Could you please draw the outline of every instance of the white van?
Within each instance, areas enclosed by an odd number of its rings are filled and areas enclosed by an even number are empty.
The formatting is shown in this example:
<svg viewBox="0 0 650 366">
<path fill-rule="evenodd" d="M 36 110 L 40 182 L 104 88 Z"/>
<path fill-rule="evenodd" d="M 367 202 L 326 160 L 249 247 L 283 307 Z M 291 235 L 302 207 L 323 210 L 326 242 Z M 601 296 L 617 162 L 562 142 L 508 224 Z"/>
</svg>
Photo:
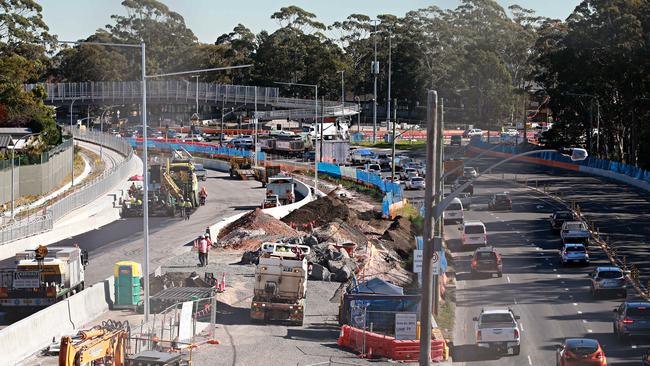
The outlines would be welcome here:
<svg viewBox="0 0 650 366">
<path fill-rule="evenodd" d="M 459 229 L 462 233 L 462 245 L 478 245 L 483 246 L 487 245 L 487 231 L 485 226 L 482 222 L 478 221 L 465 221 Z"/>
<path fill-rule="evenodd" d="M 443 212 L 443 224 L 451 221 L 456 222 L 463 222 L 464 218 L 464 212 L 462 203 L 459 198 L 454 198 L 452 201 Z"/>
</svg>

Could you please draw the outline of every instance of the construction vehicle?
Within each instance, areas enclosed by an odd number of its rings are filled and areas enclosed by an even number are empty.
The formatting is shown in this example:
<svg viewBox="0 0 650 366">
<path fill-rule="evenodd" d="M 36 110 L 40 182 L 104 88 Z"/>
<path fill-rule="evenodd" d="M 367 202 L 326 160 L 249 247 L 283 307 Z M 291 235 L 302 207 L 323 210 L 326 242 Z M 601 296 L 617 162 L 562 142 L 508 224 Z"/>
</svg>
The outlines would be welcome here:
<svg viewBox="0 0 650 366">
<path fill-rule="evenodd" d="M 18 252 L 15 256 L 16 269 L 0 270 L 0 306 L 4 308 L 22 309 L 44 308 L 83 290 L 85 282 L 85 268 L 88 263 L 88 255 L 86 251 L 76 247 L 48 247 L 40 246 L 34 250 Z"/>
<path fill-rule="evenodd" d="M 304 245 L 266 242 L 261 245 L 261 254 L 255 273 L 254 295 L 251 305 L 251 320 L 256 321 L 287 321 L 297 325 L 303 325 L 304 311 L 306 303 L 306 291 L 308 271 L 306 257 L 310 252 L 310 247 Z"/>
<path fill-rule="evenodd" d="M 181 195 L 185 199 L 189 199 L 193 207 L 198 207 L 199 205 L 198 190 L 199 192 L 198 179 L 195 172 L 192 155 L 183 148 L 180 150 L 174 150 L 171 162 L 167 162 L 168 165 L 166 173 L 171 177 L 171 180 L 165 177 L 162 178 L 167 181 L 168 188 L 176 192 L 169 192 L 177 196 L 179 200 Z M 175 185 L 178 189 L 174 189 L 172 185 Z"/>
<path fill-rule="evenodd" d="M 129 321 L 119 322 L 108 320 L 99 325 L 87 330 L 79 331 L 76 336 L 62 336 L 59 354 L 59 366 L 96 365 L 105 365 L 120 366 L 125 365 L 125 361 L 130 333 Z"/>
<path fill-rule="evenodd" d="M 248 157 L 232 157 L 230 160 L 230 169 L 229 171 L 230 177 L 238 179 L 245 180 L 255 179 L 256 176 L 255 171 L 252 167 L 252 160 Z"/>
<path fill-rule="evenodd" d="M 443 162 L 445 179 L 444 180 L 445 183 L 450 183 L 455 181 L 459 177 L 463 175 L 464 164 L 464 160 L 458 159 L 452 160 L 446 160 Z"/>
<path fill-rule="evenodd" d="M 295 183 L 293 178 L 289 176 L 281 175 L 276 175 L 268 178 L 268 182 L 266 186 L 266 196 L 277 195 L 281 204 L 285 205 L 290 204 L 295 202 Z"/>
<path fill-rule="evenodd" d="M 263 189 L 268 184 L 269 178 L 280 174 L 281 170 L 279 166 L 268 166 L 264 167 L 258 167 L 254 170 L 255 174 L 255 178 L 262 183 Z"/>
<path fill-rule="evenodd" d="M 261 206 L 262 209 L 272 208 L 276 207 L 281 206 L 280 199 L 279 201 L 278 195 L 267 195 L 264 200 Z"/>
</svg>

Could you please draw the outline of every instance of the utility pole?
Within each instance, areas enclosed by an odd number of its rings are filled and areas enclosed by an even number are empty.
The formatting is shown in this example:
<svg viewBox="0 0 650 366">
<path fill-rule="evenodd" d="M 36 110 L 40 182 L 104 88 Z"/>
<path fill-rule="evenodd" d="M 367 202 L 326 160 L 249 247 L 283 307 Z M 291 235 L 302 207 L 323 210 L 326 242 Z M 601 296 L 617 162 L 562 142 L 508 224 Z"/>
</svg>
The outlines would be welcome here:
<svg viewBox="0 0 650 366">
<path fill-rule="evenodd" d="M 258 166 L 258 129 L 257 108 L 257 86 L 255 86 L 254 89 L 255 96 L 254 97 L 254 127 L 255 131 L 254 140 L 254 166 Z"/>
<path fill-rule="evenodd" d="M 344 70 L 339 71 L 341 74 L 341 109 L 342 113 L 341 117 L 343 118 L 345 115 L 344 104 L 345 100 L 344 81 Z"/>
<path fill-rule="evenodd" d="M 150 315 L 150 289 L 149 270 L 150 258 L 148 204 L 148 185 L 149 181 L 148 174 L 148 153 L 147 130 L 147 99 L 146 76 L 146 50 L 144 41 L 141 41 L 141 47 L 142 101 L 142 115 L 143 141 L 143 200 L 143 227 L 144 255 L 144 264 L 143 268 L 144 272 L 144 319 L 145 323 L 149 321 Z"/>
<path fill-rule="evenodd" d="M 433 173 L 436 172 L 437 167 L 436 154 L 438 139 L 438 100 L 437 91 L 428 90 L 427 109 L 427 144 L 426 148 L 427 156 L 427 164 L 426 169 L 429 173 L 425 177 L 425 210 L 424 231 L 422 272 L 423 284 L 421 292 L 421 304 L 420 323 L 421 321 L 420 354 L 419 365 L 424 365 L 429 366 L 431 361 L 431 330 L 433 279 L 433 274 L 432 267 L 433 263 L 434 241 L 434 225 L 435 221 L 434 210 L 434 195 L 437 190 L 438 184 Z"/>
<path fill-rule="evenodd" d="M 195 104 L 195 112 L 198 119 L 199 105 L 198 97 L 199 89 L 199 85 L 198 78 L 199 80 L 199 75 L 193 75 L 192 77 L 196 78 L 196 85 Z"/>
<path fill-rule="evenodd" d="M 442 182 L 443 169 L 444 139 L 443 130 L 444 132 L 444 98 L 440 98 L 440 119 L 437 125 L 437 129 L 436 133 L 438 138 L 436 146 L 436 167 L 435 171 L 436 193 L 435 201 L 438 206 L 442 200 L 444 188 L 444 182 Z M 433 313 L 438 316 L 439 308 L 439 296 L 440 292 L 439 275 L 433 276 L 434 284 Z M 435 237 L 442 237 L 444 225 L 443 224 L 443 220 L 438 219 L 435 223 L 435 232 L 434 230 Z"/>
<path fill-rule="evenodd" d="M 390 121 L 391 88 L 392 60 L 391 50 L 392 48 L 392 33 L 389 33 L 388 37 L 389 41 L 388 58 L 388 80 L 387 103 L 387 113 L 386 117 L 387 121 Z"/>
<path fill-rule="evenodd" d="M 391 162 L 391 182 L 394 183 L 395 179 L 395 160 L 396 140 L 395 142 L 396 136 L 397 114 L 397 99 L 394 99 L 394 106 L 393 111 L 394 115 L 392 127 L 392 136 L 391 143 L 392 141 Z"/>
<path fill-rule="evenodd" d="M 372 71 L 374 78 L 374 88 L 373 111 L 373 144 L 376 143 L 377 123 L 377 79 L 379 72 L 379 65 L 377 59 L 377 39 L 376 41 L 377 33 L 377 18 L 374 21 L 374 32 L 373 36 L 374 48 L 374 60 L 372 64 Z"/>
</svg>

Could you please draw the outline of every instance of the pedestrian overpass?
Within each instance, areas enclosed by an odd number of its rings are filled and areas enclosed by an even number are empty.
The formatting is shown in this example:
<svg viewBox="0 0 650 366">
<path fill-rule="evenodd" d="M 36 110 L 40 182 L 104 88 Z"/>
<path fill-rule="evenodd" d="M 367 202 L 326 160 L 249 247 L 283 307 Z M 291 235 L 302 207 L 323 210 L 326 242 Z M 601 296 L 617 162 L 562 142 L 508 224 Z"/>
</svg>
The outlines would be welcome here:
<svg viewBox="0 0 650 366">
<path fill-rule="evenodd" d="M 265 120 L 290 118 L 295 119 L 313 119 L 316 107 L 314 99 L 288 98 L 279 96 L 279 88 L 236 85 L 227 85 L 212 83 L 194 83 L 184 80 L 147 80 L 147 103 L 151 105 L 194 105 L 195 103 L 228 110 L 232 108 L 253 110 L 257 106 L 257 117 Z M 81 106 L 140 105 L 142 98 L 141 81 L 105 81 L 103 82 L 54 83 L 42 83 L 47 95 L 44 103 L 57 107 Z M 356 114 L 360 111 L 358 105 L 354 103 L 343 103 L 336 101 L 318 101 L 318 117 L 347 116 Z M 40 84 L 26 84 L 26 90 L 31 90 Z"/>
</svg>

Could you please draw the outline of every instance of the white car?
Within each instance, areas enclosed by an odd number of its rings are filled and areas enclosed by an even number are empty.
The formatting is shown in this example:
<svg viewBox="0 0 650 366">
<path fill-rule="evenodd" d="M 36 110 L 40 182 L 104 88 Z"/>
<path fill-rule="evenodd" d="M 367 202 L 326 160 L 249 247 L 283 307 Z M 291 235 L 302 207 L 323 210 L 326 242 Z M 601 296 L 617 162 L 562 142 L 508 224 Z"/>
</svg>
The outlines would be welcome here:
<svg viewBox="0 0 650 366">
<path fill-rule="evenodd" d="M 405 183 L 405 188 L 408 190 L 415 190 L 415 189 L 419 190 L 423 190 L 425 187 L 425 183 L 424 178 L 417 176 L 411 176 Z"/>
<path fill-rule="evenodd" d="M 451 203 L 447 206 L 443 212 L 443 222 L 445 223 L 450 221 L 459 222 L 463 222 L 464 218 L 464 214 L 463 205 L 460 199 L 454 198 Z"/>
<path fill-rule="evenodd" d="M 463 170 L 463 176 L 467 178 L 475 178 L 479 175 L 478 174 L 475 168 L 471 167 L 464 167 Z"/>
<path fill-rule="evenodd" d="M 409 177 L 413 175 L 417 176 L 418 174 L 417 170 L 413 168 L 406 168 L 401 172 L 400 173 L 400 179 L 405 180 L 409 179 Z"/>
<path fill-rule="evenodd" d="M 584 222 L 580 221 L 565 221 L 562 226 L 560 234 L 563 243 L 583 243 L 587 245 L 589 244 L 590 233 L 588 227 Z"/>
<path fill-rule="evenodd" d="M 505 352 L 511 349 L 514 355 L 520 355 L 521 333 L 518 323 L 519 316 L 514 315 L 514 312 L 508 308 L 503 309 L 489 309 L 491 310 L 482 309 L 481 314 L 473 319 L 476 323 L 475 331 L 476 333 L 476 345 L 480 348 L 494 349 L 499 352 Z"/>
<path fill-rule="evenodd" d="M 487 231 L 485 226 L 482 222 L 478 221 L 464 221 L 462 225 L 459 229 L 462 234 L 462 246 L 472 245 L 487 246 Z"/>
<path fill-rule="evenodd" d="M 504 133 L 509 136 L 519 136 L 519 133 L 517 129 L 512 128 L 508 128 Z"/>
<path fill-rule="evenodd" d="M 378 164 L 367 164 L 366 167 L 366 171 L 370 173 L 379 174 L 381 173 L 381 166 Z"/>
<path fill-rule="evenodd" d="M 589 255 L 585 246 L 581 243 L 566 243 L 560 250 L 560 264 L 565 265 L 573 263 L 589 264 Z"/>
<path fill-rule="evenodd" d="M 465 136 L 469 138 L 474 137 L 476 136 L 481 137 L 483 136 L 483 132 L 482 130 L 477 128 L 472 128 L 474 129 L 470 129 L 464 133 Z"/>
</svg>

